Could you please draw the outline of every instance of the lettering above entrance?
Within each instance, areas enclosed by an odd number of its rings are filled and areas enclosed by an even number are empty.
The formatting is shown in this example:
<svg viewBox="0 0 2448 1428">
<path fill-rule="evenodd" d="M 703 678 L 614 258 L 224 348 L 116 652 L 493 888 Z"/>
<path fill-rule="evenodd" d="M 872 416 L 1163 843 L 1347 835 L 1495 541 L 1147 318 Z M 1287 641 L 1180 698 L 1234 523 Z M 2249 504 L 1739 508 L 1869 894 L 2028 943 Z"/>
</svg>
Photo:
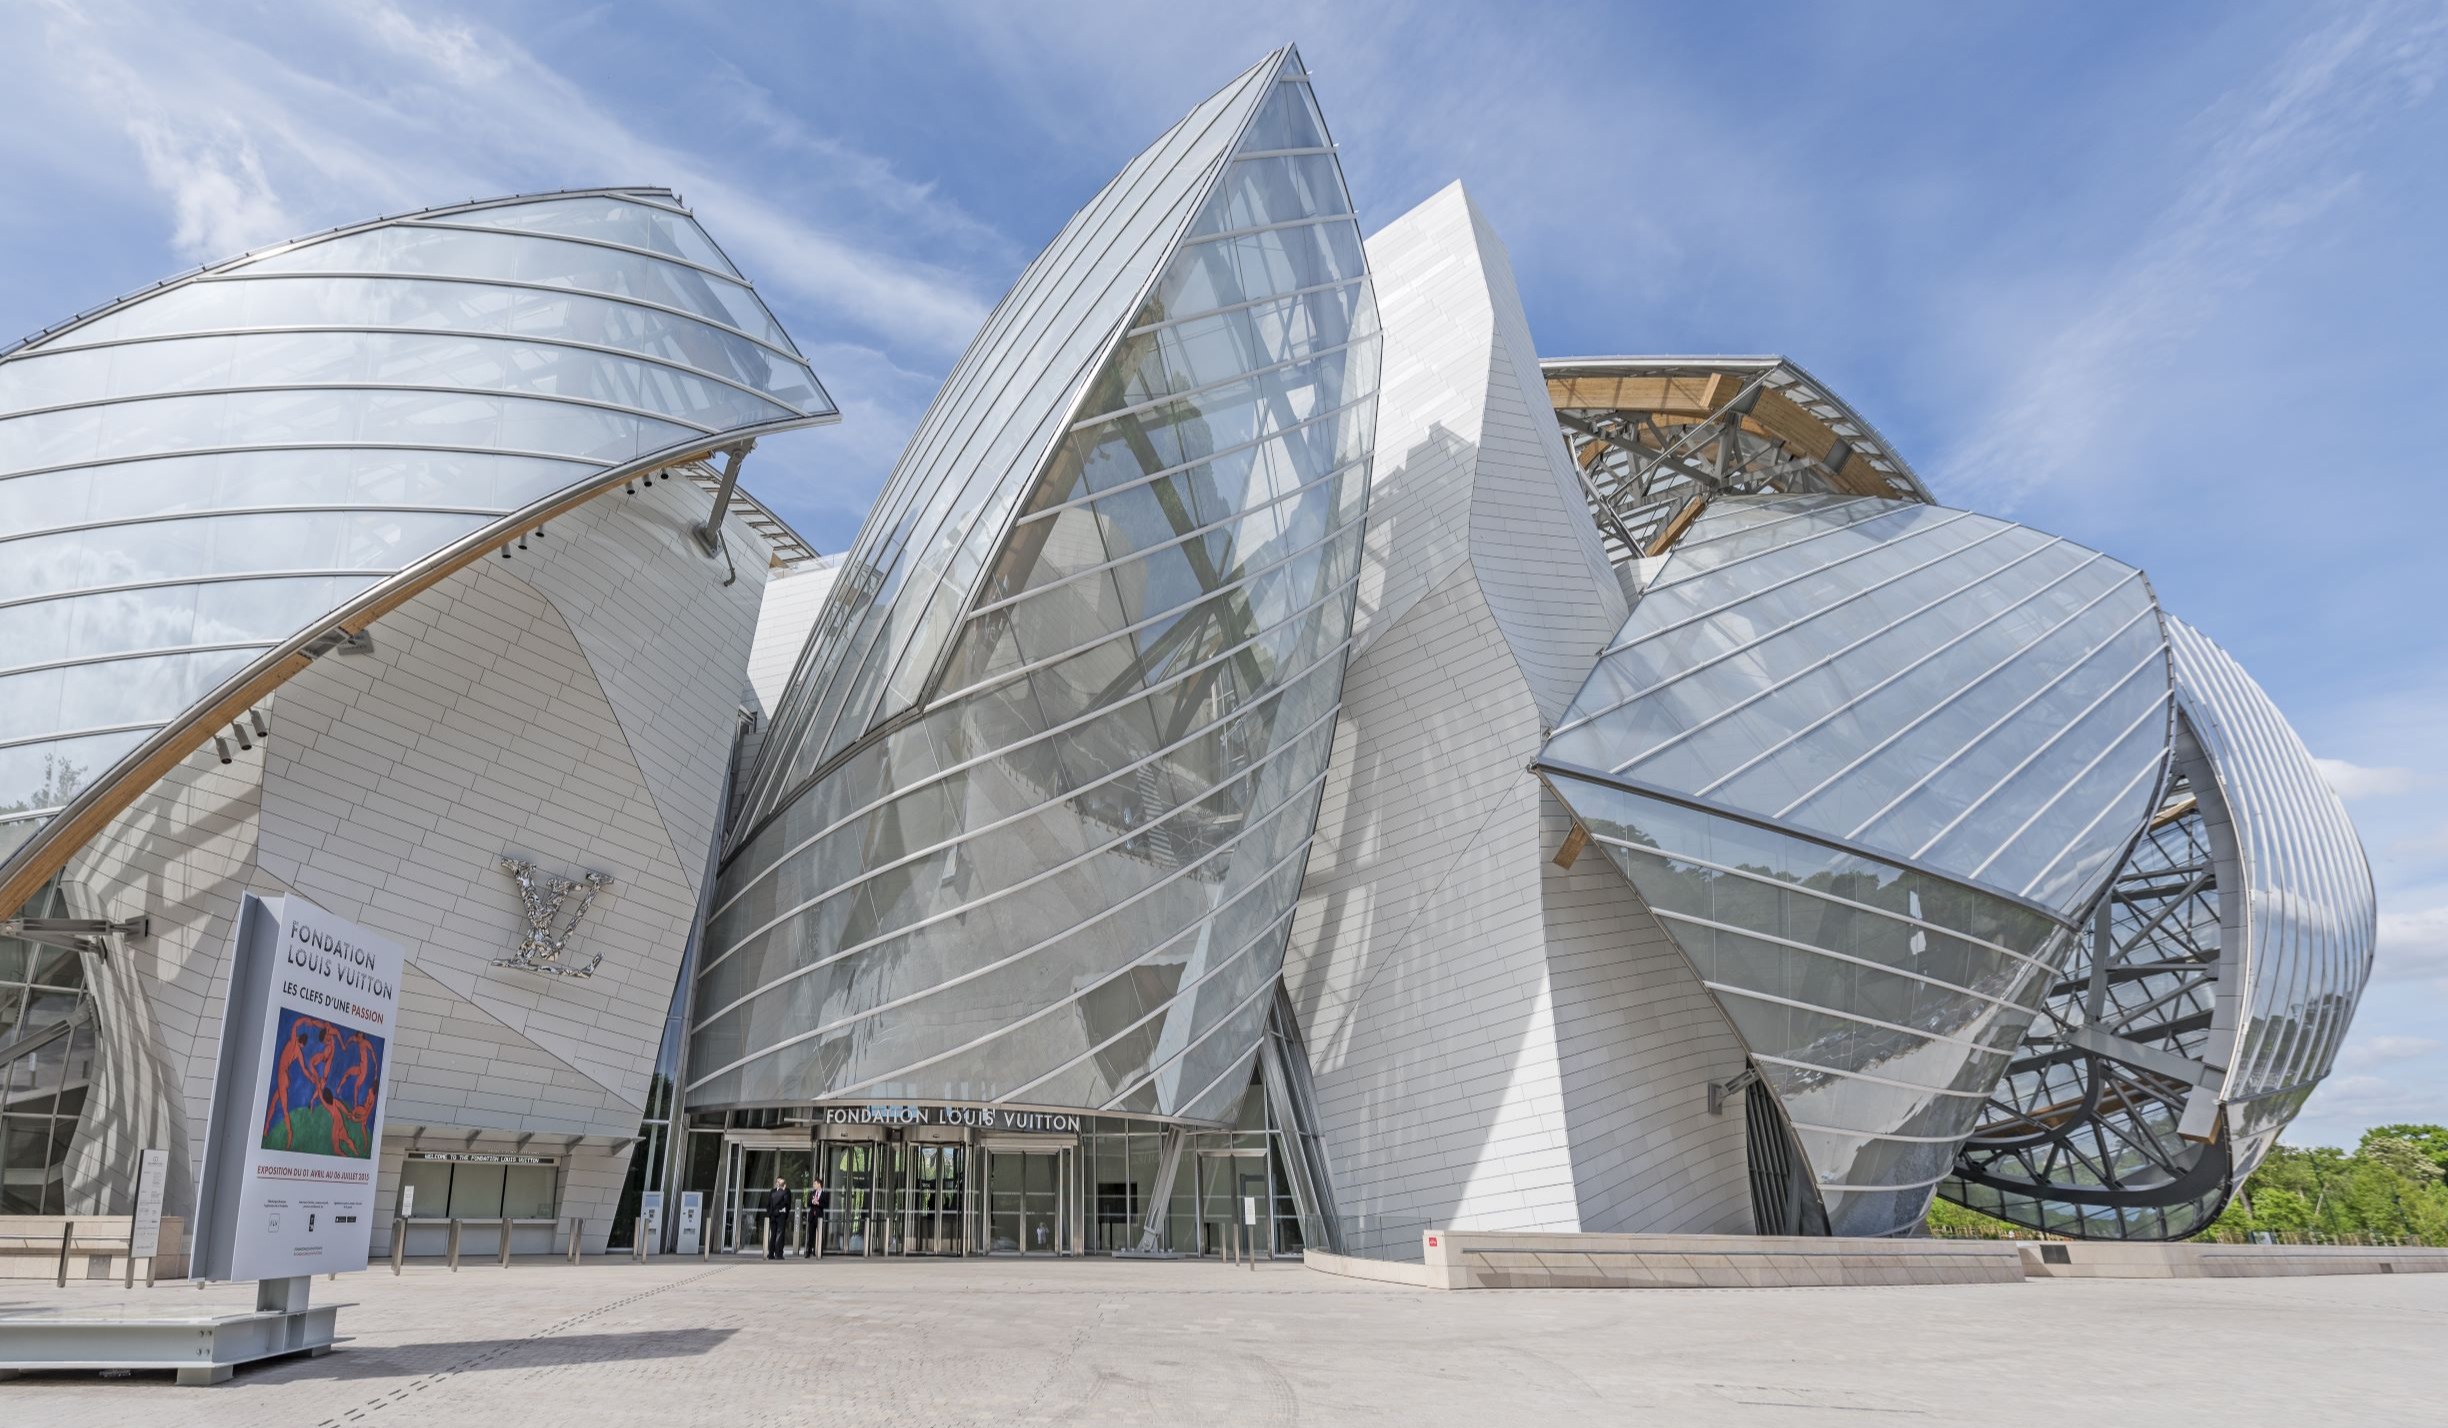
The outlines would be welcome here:
<svg viewBox="0 0 2448 1428">
<path fill-rule="evenodd" d="M 816 1125 L 950 1126 L 1012 1132 L 1080 1133 L 1086 1120 L 1082 1114 L 997 1108 L 906 1104 L 816 1106 Z"/>
</svg>

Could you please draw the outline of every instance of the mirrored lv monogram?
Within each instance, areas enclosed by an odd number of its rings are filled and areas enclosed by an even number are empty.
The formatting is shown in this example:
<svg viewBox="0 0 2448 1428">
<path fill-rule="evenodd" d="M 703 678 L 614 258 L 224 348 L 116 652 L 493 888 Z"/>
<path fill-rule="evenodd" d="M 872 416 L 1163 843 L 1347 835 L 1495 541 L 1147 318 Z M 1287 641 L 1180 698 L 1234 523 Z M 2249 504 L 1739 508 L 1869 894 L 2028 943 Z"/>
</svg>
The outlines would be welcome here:
<svg viewBox="0 0 2448 1428">
<path fill-rule="evenodd" d="M 499 861 L 500 868 L 509 874 L 517 885 L 527 928 L 512 956 L 497 960 L 495 964 L 562 976 L 585 977 L 593 975 L 604 957 L 600 951 L 582 965 L 564 958 L 578 927 L 597 893 L 615 882 L 609 874 L 588 871 L 575 880 L 543 873 L 532 861 L 505 855 Z"/>
</svg>

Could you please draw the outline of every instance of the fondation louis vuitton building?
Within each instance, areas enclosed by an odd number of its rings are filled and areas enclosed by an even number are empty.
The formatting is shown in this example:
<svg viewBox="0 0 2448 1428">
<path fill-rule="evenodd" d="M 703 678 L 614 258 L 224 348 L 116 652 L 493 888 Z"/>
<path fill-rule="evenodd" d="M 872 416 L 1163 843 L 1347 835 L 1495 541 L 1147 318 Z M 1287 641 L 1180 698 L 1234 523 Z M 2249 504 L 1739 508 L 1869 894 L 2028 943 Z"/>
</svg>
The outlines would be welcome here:
<svg viewBox="0 0 2448 1428">
<path fill-rule="evenodd" d="M 1380 225 L 1356 213 L 1307 72 L 1286 48 L 1195 108 L 1085 203 L 1016 281 L 941 387 L 849 550 L 821 557 L 738 484 L 755 439 L 836 416 L 788 335 L 677 197 L 607 189 L 433 210 L 306 239 L 174 279 L 0 354 L 0 900 L 16 913 L 0 946 L 0 1214 L 122 1213 L 136 1149 L 172 1150 L 174 1198 L 209 1095 L 237 894 L 301 894 L 408 947 L 376 1245 L 429 1253 L 447 1220 L 507 1222 L 530 1242 L 725 1252 L 760 1244 L 765 1186 L 826 1182 L 825 1247 L 865 1255 L 1270 1252 L 1416 1256 L 1424 1229 L 1910 1235 L 1935 1195 L 2059 1235 L 2172 1239 L 2208 1223 L 2330 1068 L 2370 967 L 2375 919 L 2370 873 L 2341 805 L 2261 688 L 2210 638 L 2163 609 L 2137 560 L 1954 507 L 1830 387 L 1785 357 L 1542 357 L 1496 233 L 1459 185 Z"/>
</svg>

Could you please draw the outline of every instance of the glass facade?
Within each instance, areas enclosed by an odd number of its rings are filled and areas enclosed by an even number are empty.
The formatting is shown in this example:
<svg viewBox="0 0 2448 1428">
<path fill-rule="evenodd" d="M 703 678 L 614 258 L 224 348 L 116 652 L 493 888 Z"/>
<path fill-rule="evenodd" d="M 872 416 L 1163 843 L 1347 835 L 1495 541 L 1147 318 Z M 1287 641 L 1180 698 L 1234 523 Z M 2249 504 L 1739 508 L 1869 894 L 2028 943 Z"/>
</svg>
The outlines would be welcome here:
<svg viewBox="0 0 2448 1428">
<path fill-rule="evenodd" d="M 2223 650 L 2188 625 L 2170 620 L 2181 723 L 2176 744 L 2177 778 L 2095 914 L 2085 951 L 2050 1002 L 2049 1025 L 2078 1031 L 2034 1039 L 1995 1094 L 1996 1117 L 1965 1146 L 1947 1197 L 2018 1223 L 2083 1238 L 2178 1238 L 2211 1221 L 2328 1071 L 2369 973 L 2376 942 L 2370 869 L 2340 801 L 2264 693 Z"/>
<path fill-rule="evenodd" d="M 2026 527 L 1960 511 L 1885 499 L 1801 496 L 1719 500 L 1668 554 L 1542 755 L 1544 761 L 1728 808 L 1925 867 L 2071 917 L 2090 902 L 2155 801 L 2166 763 L 2171 703 L 2166 638 L 2155 600 L 2140 571 Z"/>
<path fill-rule="evenodd" d="M 0 858 L 110 767 L 217 687 L 360 592 L 536 501 L 640 458 L 718 446 L 728 434 L 829 419 L 832 403 L 751 288 L 668 192 L 626 191 L 507 200 L 425 212 L 297 241 L 178 279 L 0 353 Z"/>
<path fill-rule="evenodd" d="M 2065 959 L 2065 930 L 2041 913 L 1981 890 L 1748 822 L 1553 773 L 1553 786 L 1683 949 L 1741 1037 L 1759 1076 L 1779 1097 L 1836 1234 L 1892 1234 L 1916 1225 Z"/>
<path fill-rule="evenodd" d="M 80 952 L 0 935 L 0 1215 L 57 1215 L 65 1212 L 65 1166 L 96 1067 L 97 1031 Z M 57 890 L 48 888 L 25 907 L 25 916 L 61 916 L 67 908 Z"/>
<path fill-rule="evenodd" d="M 1356 223 L 1304 73 L 1287 50 L 1190 116 L 1082 213 L 1107 231 L 1063 233 L 1004 304 L 1052 302 L 1099 340 L 1074 389 L 1050 385 L 1019 405 L 973 389 L 965 358 L 879 503 L 786 694 L 717 891 L 696 993 L 686 1104 L 696 1108 L 862 1097 L 985 1102 L 1218 1120 L 1239 1100 L 1265 1023 L 1333 735 L 1367 494 L 1378 338 Z M 975 494 L 942 507 L 940 531 L 906 547 L 947 554 L 871 590 L 860 583 L 909 508 L 957 488 Z M 1044 284 L 1083 281 L 1081 246 L 1122 275 L 1075 299 L 1044 296 Z M 871 627 L 861 607 L 872 596 L 920 623 L 913 631 Z M 981 444 L 958 466 L 938 466 L 938 443 L 974 426 Z M 1038 429 L 1051 413 L 1059 437 L 1041 461 L 1011 434 Z M 1174 215 L 1159 223 L 1115 192 Z M 1001 313 L 980 348 L 1005 341 Z"/>
</svg>

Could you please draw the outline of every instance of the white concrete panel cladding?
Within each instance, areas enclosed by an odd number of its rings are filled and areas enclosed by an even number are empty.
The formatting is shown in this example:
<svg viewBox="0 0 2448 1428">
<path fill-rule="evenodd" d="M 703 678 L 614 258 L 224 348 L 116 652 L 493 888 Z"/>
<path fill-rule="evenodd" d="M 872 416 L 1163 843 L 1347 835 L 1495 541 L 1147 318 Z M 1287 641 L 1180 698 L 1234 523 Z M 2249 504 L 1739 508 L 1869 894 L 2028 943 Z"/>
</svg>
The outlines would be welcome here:
<svg viewBox="0 0 2448 1428">
<path fill-rule="evenodd" d="M 1319 824 L 1285 968 L 1308 1055 L 1346 1249 L 1362 1255 L 1416 1255 L 1422 1229 L 1735 1231 L 1751 1227 L 1741 1117 L 1708 1115 L 1706 1083 L 1740 1075 L 1744 1055 L 1720 1011 L 1629 888 L 1602 858 L 1555 866 L 1568 822 L 1527 766 L 1625 605 L 1567 469 L 1502 248 L 1457 185 L 1370 238 L 1388 344 L 1361 618 Z"/>
<path fill-rule="evenodd" d="M 192 1171 L 184 1147 L 207 1111 L 230 926 L 239 892 L 294 893 L 398 939 L 409 949 L 390 1109 L 391 1139 L 531 1136 L 535 1145 L 619 1162 L 636 1127 L 709 850 L 766 567 L 764 546 L 740 521 L 729 526 L 738 576 L 689 537 L 706 499 L 692 484 L 661 481 L 581 507 L 508 561 L 492 558 L 452 576 L 382 620 L 369 653 L 319 660 L 266 703 L 270 734 L 224 767 L 211 751 L 189 758 L 80 852 L 63 876 L 71 904 L 86 915 L 151 916 L 153 936 L 130 943 L 98 985 L 110 1108 L 85 1119 L 71 1166 L 71 1212 L 121 1211 L 134 1149 L 169 1139 L 182 1176 Z M 513 951 L 526 925 L 502 855 L 528 856 L 550 873 L 611 873 L 571 944 L 574 959 L 605 958 L 593 977 L 553 977 L 492 964 Z M 609 1227 L 609 1207 L 572 1204 L 597 1244 Z"/>
</svg>

